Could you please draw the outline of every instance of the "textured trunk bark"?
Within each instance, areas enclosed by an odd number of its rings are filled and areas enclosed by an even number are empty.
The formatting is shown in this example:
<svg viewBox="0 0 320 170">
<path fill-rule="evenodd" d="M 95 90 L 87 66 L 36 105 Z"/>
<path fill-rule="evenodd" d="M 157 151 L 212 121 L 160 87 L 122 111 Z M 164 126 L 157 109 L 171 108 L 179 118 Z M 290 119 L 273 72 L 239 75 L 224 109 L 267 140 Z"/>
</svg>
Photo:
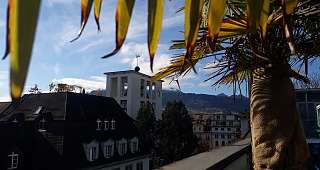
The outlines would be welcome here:
<svg viewBox="0 0 320 170">
<path fill-rule="evenodd" d="M 299 115 L 296 108 L 295 97 L 295 92 L 291 81 L 288 76 L 270 76 L 262 77 L 254 76 L 251 88 L 251 107 L 250 112 L 252 139 L 253 162 L 255 170 L 266 169 L 282 170 L 283 169 L 304 169 L 305 163 L 309 156 L 308 147 L 306 143 L 306 139 L 301 124 Z"/>
</svg>

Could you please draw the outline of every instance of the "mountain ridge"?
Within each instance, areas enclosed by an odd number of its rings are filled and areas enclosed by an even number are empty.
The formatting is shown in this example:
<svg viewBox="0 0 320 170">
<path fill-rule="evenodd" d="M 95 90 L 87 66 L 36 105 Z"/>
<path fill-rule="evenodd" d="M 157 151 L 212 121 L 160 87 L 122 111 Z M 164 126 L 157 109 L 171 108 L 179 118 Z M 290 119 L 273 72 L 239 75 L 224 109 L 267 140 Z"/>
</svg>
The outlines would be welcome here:
<svg viewBox="0 0 320 170">
<path fill-rule="evenodd" d="M 180 100 L 185 104 L 187 108 L 193 112 L 214 112 L 218 111 L 235 112 L 248 112 L 249 100 L 247 97 L 241 95 L 229 96 L 223 93 L 222 93 L 215 95 L 205 94 L 189 93 L 185 93 L 180 91 L 174 90 L 162 90 L 162 104 L 164 108 L 166 104 L 166 103 L 175 100 Z M 106 94 L 106 90 L 100 90 L 99 93 L 103 96 L 107 95 Z M 91 91 L 89 94 L 95 95 L 98 91 Z"/>
</svg>

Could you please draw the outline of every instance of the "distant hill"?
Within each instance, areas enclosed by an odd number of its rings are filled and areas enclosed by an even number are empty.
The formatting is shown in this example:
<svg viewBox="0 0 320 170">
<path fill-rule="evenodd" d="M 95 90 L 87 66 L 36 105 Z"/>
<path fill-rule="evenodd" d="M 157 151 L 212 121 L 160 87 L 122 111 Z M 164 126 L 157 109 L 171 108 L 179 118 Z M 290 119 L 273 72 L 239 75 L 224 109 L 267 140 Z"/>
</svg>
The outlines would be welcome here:
<svg viewBox="0 0 320 170">
<path fill-rule="evenodd" d="M 193 111 L 201 111 L 205 112 L 216 111 L 226 111 L 243 112 L 248 111 L 249 100 L 247 97 L 236 95 L 234 99 L 234 96 L 229 96 L 222 93 L 217 95 L 200 94 L 190 93 L 185 93 L 178 91 L 167 90 L 163 90 L 163 96 L 162 101 L 164 108 L 166 104 L 166 103 L 170 101 L 176 100 L 180 100 L 185 104 L 187 108 Z M 100 94 L 104 96 L 106 95 L 106 91 L 104 90 L 100 90 Z M 97 91 L 93 91 L 88 94 L 92 94 L 95 95 Z"/>
<path fill-rule="evenodd" d="M 181 100 L 186 105 L 188 109 L 190 109 L 194 111 L 201 111 L 205 112 L 216 111 L 226 111 L 243 112 L 248 111 L 248 107 L 249 101 L 248 97 L 236 95 L 235 97 L 233 96 L 228 96 L 222 93 L 222 94 L 215 95 L 201 94 L 189 93 L 185 93 L 178 91 L 174 91 L 164 90 L 163 93 L 163 106 L 165 106 L 167 102 L 175 100 Z"/>
</svg>

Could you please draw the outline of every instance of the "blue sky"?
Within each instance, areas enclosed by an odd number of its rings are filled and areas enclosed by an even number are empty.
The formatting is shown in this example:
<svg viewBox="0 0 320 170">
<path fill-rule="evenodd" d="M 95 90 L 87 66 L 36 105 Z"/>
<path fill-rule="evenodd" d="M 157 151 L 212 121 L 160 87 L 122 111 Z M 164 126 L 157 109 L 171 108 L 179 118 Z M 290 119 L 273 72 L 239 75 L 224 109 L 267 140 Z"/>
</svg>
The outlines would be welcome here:
<svg viewBox="0 0 320 170">
<path fill-rule="evenodd" d="M 116 2 L 115 0 L 103 2 L 101 17 L 101 21 L 102 31 L 98 34 L 92 12 L 86 28 L 82 36 L 76 41 L 72 43 L 68 42 L 76 36 L 80 26 L 80 0 L 43 0 L 39 20 L 32 58 L 25 88 L 25 91 L 35 84 L 38 84 L 43 91 L 48 91 L 48 85 L 52 82 L 59 82 L 71 84 L 76 84 L 84 87 L 88 90 L 92 90 L 101 88 L 105 88 L 105 77 L 103 73 L 111 71 L 115 71 L 133 69 L 136 64 L 135 55 L 139 54 L 142 56 L 139 61 L 142 73 L 151 74 L 149 67 L 149 61 L 147 51 L 147 0 L 137 0 L 126 41 L 121 51 L 116 55 L 107 59 L 101 59 L 100 57 L 113 50 L 115 43 L 115 25 L 114 18 Z M 168 64 L 172 51 L 167 50 L 170 44 L 170 40 L 182 38 L 183 23 L 184 19 L 183 13 L 176 13 L 177 9 L 182 6 L 182 1 L 166 1 L 165 8 L 165 13 L 159 48 L 155 60 L 155 70 L 156 70 Z M 202 82 L 207 78 L 208 71 L 202 69 L 205 63 L 200 63 L 197 68 L 198 74 L 191 73 L 180 80 L 182 91 L 189 92 L 212 94 L 217 94 L 221 93 L 232 94 L 231 88 L 227 87 L 211 87 L 211 82 L 206 83 Z M 0 62 L 0 101 L 9 100 L 9 88 L 8 84 L 9 74 L 9 57 L 5 60 Z M 5 42 L 5 34 L 6 0 L 0 0 L 0 43 L 0 54 L 4 52 Z M 164 84 L 164 88 L 177 88 L 176 83 L 169 84 L 167 80 Z"/>
</svg>

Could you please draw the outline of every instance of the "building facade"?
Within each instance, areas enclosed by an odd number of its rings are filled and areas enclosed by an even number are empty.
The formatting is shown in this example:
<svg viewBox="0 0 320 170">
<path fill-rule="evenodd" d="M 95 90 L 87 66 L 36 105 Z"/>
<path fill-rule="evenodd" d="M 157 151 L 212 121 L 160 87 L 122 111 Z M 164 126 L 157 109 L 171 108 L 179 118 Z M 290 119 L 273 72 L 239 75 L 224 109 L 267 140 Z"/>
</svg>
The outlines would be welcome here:
<svg viewBox="0 0 320 170">
<path fill-rule="evenodd" d="M 149 76 L 134 70 L 130 70 L 128 71 L 108 72 L 104 74 L 107 76 L 106 91 L 106 96 L 114 98 L 121 106 L 127 113 L 130 116 L 134 119 L 136 119 L 138 111 L 142 105 L 148 103 L 152 104 L 157 119 L 159 119 L 161 115 L 162 107 L 162 81 L 155 81 Z"/>
<path fill-rule="evenodd" d="M 319 88 L 317 89 L 296 89 L 296 103 L 297 109 L 300 114 L 300 115 L 302 122 L 303 127 L 307 138 L 318 138 L 320 137 L 318 132 L 317 132 L 319 128 L 318 124 L 319 120 L 319 115 L 317 115 L 317 110 L 320 106 L 320 90 Z"/>
<path fill-rule="evenodd" d="M 248 129 L 248 125 L 247 121 L 242 121 L 243 116 L 236 113 L 224 112 L 217 112 L 215 113 L 193 113 L 191 114 L 193 125 L 193 130 L 194 134 L 198 137 L 200 145 L 205 147 L 208 149 L 216 148 L 216 147 L 228 145 L 233 143 L 240 139 L 244 135 Z"/>
<path fill-rule="evenodd" d="M 30 94 L 24 95 L 19 103 L 13 103 L 0 114 L 0 131 L 2 136 L 0 142 L 0 169 L 79 169 L 88 170 L 92 169 L 101 170 L 148 170 L 150 158 L 149 153 L 140 137 L 132 118 L 127 115 L 114 99 L 106 97 L 65 92 L 61 93 Z"/>
</svg>

